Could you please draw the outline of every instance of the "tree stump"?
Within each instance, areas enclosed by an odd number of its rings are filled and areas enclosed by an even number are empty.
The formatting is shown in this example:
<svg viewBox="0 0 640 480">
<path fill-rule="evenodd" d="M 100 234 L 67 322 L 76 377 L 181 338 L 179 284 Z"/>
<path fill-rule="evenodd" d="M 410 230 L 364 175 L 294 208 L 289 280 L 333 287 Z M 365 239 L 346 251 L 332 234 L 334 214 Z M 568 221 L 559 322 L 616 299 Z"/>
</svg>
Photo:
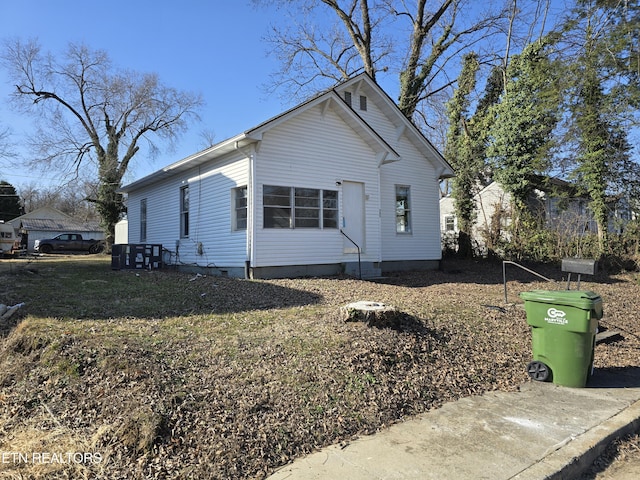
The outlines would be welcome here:
<svg viewBox="0 0 640 480">
<path fill-rule="evenodd" d="M 349 304 L 345 306 L 341 307 L 341 317 L 345 322 L 356 321 L 360 321 L 365 322 L 368 326 L 372 326 L 380 328 L 389 327 L 398 327 L 403 313 L 394 307 L 386 305 L 384 303 L 369 301 L 357 301 Z"/>
</svg>

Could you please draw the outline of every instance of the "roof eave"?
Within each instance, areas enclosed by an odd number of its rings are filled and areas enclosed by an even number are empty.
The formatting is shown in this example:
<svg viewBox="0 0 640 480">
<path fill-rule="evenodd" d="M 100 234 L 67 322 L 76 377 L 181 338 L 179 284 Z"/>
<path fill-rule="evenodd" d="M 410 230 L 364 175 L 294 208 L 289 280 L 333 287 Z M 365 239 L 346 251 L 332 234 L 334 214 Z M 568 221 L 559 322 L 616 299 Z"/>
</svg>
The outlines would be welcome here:
<svg viewBox="0 0 640 480">
<path fill-rule="evenodd" d="M 244 132 L 201 151 L 191 155 L 169 165 L 138 180 L 124 186 L 117 191 L 120 193 L 128 193 L 168 177 L 176 173 L 185 171 L 243 147 L 260 140 L 259 135 L 254 135 Z"/>
</svg>

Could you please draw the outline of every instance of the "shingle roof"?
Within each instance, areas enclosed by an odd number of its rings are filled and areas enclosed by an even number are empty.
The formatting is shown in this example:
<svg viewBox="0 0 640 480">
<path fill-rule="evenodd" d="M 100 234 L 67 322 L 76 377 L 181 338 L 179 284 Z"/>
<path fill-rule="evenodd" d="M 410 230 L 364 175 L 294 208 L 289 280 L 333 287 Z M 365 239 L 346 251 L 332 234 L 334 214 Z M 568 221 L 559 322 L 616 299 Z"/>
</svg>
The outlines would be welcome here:
<svg viewBox="0 0 640 480">
<path fill-rule="evenodd" d="M 26 218 L 21 221 L 21 228 L 26 230 L 49 231 L 61 231 L 88 232 L 101 231 L 99 223 L 94 221 L 86 222 L 79 222 L 72 219 L 44 219 Z"/>
</svg>

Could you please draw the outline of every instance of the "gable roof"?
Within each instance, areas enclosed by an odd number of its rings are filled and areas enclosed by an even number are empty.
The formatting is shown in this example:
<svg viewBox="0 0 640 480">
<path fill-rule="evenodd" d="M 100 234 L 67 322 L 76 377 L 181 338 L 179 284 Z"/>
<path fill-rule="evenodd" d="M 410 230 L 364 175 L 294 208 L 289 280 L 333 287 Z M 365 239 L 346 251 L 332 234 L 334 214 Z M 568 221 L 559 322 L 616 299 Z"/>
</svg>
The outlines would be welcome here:
<svg viewBox="0 0 640 480">
<path fill-rule="evenodd" d="M 352 85 L 365 86 L 382 100 L 382 110 L 386 115 L 390 115 L 402 135 L 405 131 L 416 145 L 421 153 L 435 162 L 439 178 L 452 177 L 454 171 L 438 151 L 402 113 L 386 93 L 366 74 L 361 74 L 326 91 L 242 133 L 180 160 L 142 178 L 120 188 L 118 192 L 127 193 L 156 182 L 173 174 L 193 168 L 232 152 L 260 142 L 265 132 L 312 108 L 320 106 L 323 114 L 330 108 L 366 142 L 375 153 L 379 164 L 400 160 L 400 155 L 352 108 L 345 102 L 340 92 Z"/>
<path fill-rule="evenodd" d="M 101 230 L 99 223 L 94 221 L 88 222 L 80 222 L 70 218 L 68 219 L 49 219 L 25 218 L 20 221 L 19 228 L 29 231 L 49 231 L 54 232 L 61 231 L 82 233 L 83 232 L 100 232 Z"/>
<path fill-rule="evenodd" d="M 13 219 L 9 223 L 16 229 L 22 228 L 33 231 L 64 231 L 87 232 L 101 232 L 102 230 L 98 221 L 80 221 L 53 207 L 45 206 Z"/>
<path fill-rule="evenodd" d="M 71 219 L 72 217 L 61 211 L 53 207 L 48 206 L 44 206 L 22 215 L 11 220 L 11 222 L 19 223 L 21 220 L 29 218 L 50 219 Z"/>
<path fill-rule="evenodd" d="M 376 104 L 396 127 L 396 135 L 398 138 L 404 134 L 406 135 L 424 156 L 434 162 L 438 174 L 438 178 L 450 178 L 455 176 L 454 170 L 444 157 L 413 122 L 405 116 L 388 94 L 367 74 L 363 73 L 344 82 L 333 88 L 340 92 L 347 90 L 351 90 L 356 98 L 360 91 L 370 94 L 374 94 L 382 101 Z"/>
</svg>

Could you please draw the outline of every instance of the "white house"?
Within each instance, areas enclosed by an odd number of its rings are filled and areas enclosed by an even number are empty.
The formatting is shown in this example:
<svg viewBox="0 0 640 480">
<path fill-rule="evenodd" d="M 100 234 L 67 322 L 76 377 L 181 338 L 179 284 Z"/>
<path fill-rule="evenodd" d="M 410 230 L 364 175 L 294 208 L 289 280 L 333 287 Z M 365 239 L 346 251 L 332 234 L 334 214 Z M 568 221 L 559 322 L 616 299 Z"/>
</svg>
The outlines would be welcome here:
<svg viewBox="0 0 640 480">
<path fill-rule="evenodd" d="M 6 222 L 12 225 L 15 231 L 22 236 L 22 240 L 27 246 L 28 251 L 33 251 L 35 240 L 40 240 L 52 237 L 62 233 L 66 233 L 70 232 L 82 234 L 85 238 L 104 239 L 104 232 L 97 221 L 84 221 L 78 220 L 52 207 L 42 207 Z"/>
<path fill-rule="evenodd" d="M 596 223 L 588 207 L 588 199 L 576 194 L 573 187 L 568 182 L 555 178 L 536 177 L 537 185 L 529 201 L 530 208 L 542 219 L 548 228 L 556 230 L 565 236 L 574 235 L 596 230 Z M 508 234 L 506 230 L 511 220 L 511 196 L 498 182 L 494 181 L 482 189 L 474 196 L 476 216 L 471 235 L 475 248 L 480 253 L 486 253 L 487 236 L 491 230 L 494 235 L 500 234 L 504 240 Z M 459 231 L 455 210 L 454 199 L 449 195 L 440 199 L 440 224 L 443 237 L 451 246 L 456 235 Z"/>
<path fill-rule="evenodd" d="M 387 271 L 438 267 L 441 256 L 439 217 L 439 180 L 453 175 L 452 169 L 439 152 L 401 112 L 385 92 L 365 73 L 347 81 L 253 128 L 172 164 L 121 188 L 128 196 L 128 244 L 163 244 L 165 263 L 186 267 L 205 268 L 213 273 L 254 278 L 266 278 L 346 273 L 373 277 Z"/>
</svg>

